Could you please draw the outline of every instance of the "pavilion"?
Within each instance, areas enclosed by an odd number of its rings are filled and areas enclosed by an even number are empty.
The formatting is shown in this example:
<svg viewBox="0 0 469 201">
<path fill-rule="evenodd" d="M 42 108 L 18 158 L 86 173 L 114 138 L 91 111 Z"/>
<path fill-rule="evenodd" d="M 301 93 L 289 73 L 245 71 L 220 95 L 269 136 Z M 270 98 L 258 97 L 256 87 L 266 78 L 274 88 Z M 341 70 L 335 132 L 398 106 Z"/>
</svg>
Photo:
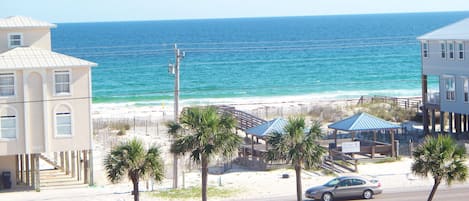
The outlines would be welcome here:
<svg viewBox="0 0 469 201">
<path fill-rule="evenodd" d="M 341 151 L 341 147 L 337 146 L 337 131 L 343 131 L 350 132 L 351 134 L 352 141 L 355 141 L 355 132 L 373 132 L 373 141 L 360 140 L 360 151 L 357 153 L 364 154 L 370 154 L 371 158 L 374 158 L 375 153 L 390 153 L 391 157 L 396 157 L 396 148 L 394 142 L 394 134 L 401 127 L 397 125 L 374 116 L 363 112 L 362 112 L 334 123 L 327 127 L 334 130 L 334 145 L 333 150 L 337 151 Z M 389 131 L 390 135 L 390 144 L 379 142 L 378 143 L 376 139 L 376 135 L 378 131 Z"/>
</svg>

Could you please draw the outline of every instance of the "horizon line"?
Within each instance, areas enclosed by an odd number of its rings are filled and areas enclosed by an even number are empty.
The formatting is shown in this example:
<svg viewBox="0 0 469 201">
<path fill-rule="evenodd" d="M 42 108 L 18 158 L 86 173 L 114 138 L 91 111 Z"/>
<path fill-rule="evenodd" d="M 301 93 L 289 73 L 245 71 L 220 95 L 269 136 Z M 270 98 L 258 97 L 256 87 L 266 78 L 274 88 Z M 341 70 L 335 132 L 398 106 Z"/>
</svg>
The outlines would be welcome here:
<svg viewBox="0 0 469 201">
<path fill-rule="evenodd" d="M 217 17 L 209 18 L 211 17 L 203 18 L 205 17 L 197 18 L 178 18 L 156 19 L 141 19 L 119 20 L 113 20 L 91 21 L 74 21 L 54 22 L 51 23 L 58 24 L 91 23 L 108 23 L 131 22 L 139 22 L 162 21 L 180 21 L 215 20 L 239 19 L 252 19 L 273 18 L 306 17 L 334 16 L 348 16 L 371 15 L 382 15 L 405 14 L 416 14 L 447 13 L 460 13 L 469 12 L 468 10 L 455 10 L 453 11 L 426 11 L 418 12 L 420 11 L 410 12 L 397 12 L 375 13 L 333 13 L 329 14 L 307 15 L 294 15 L 272 16 L 246 16 L 224 17 Z"/>
</svg>

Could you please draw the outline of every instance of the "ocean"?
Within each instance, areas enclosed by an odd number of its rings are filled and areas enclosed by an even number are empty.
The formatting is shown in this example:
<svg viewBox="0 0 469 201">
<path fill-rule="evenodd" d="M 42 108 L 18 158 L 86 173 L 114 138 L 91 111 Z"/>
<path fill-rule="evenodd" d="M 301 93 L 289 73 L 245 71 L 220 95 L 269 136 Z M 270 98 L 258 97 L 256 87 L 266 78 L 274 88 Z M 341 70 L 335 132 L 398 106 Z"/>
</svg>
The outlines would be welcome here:
<svg viewBox="0 0 469 201">
<path fill-rule="evenodd" d="M 449 13 L 420 13 L 289 17 L 226 19 L 145 21 L 122 22 L 74 23 L 60 23 L 52 32 L 52 45 L 54 51 L 96 62 L 99 66 L 92 69 L 93 93 L 93 103 L 117 103 L 128 102 L 138 104 L 159 104 L 173 100 L 174 76 L 168 73 L 168 64 L 176 61 L 173 47 L 175 43 L 185 54 L 180 66 L 180 96 L 182 101 L 195 102 L 203 100 L 297 96 L 306 95 L 320 99 L 358 98 L 363 95 L 419 96 L 421 92 L 420 75 L 421 71 L 420 54 L 420 47 L 416 37 L 435 29 L 468 17 L 469 12 L 453 12 Z M 437 88 L 437 80 L 430 80 L 430 88 Z"/>
</svg>

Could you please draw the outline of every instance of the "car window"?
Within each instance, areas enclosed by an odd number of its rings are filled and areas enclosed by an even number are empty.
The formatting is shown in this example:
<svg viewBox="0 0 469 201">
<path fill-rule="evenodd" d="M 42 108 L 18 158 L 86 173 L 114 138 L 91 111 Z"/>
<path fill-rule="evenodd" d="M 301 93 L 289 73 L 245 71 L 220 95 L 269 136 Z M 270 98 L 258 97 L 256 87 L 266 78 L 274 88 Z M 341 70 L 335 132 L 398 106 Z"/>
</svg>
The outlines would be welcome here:
<svg viewBox="0 0 469 201">
<path fill-rule="evenodd" d="M 364 185 L 366 182 L 360 179 L 353 179 L 352 181 L 352 185 Z"/>
<path fill-rule="evenodd" d="M 352 184 L 351 179 L 347 179 L 342 181 L 337 185 L 341 187 L 347 186 L 351 186 Z"/>
<path fill-rule="evenodd" d="M 325 184 L 323 185 L 327 187 L 332 187 L 338 184 L 340 181 L 340 180 L 336 178 L 330 181 Z"/>
</svg>

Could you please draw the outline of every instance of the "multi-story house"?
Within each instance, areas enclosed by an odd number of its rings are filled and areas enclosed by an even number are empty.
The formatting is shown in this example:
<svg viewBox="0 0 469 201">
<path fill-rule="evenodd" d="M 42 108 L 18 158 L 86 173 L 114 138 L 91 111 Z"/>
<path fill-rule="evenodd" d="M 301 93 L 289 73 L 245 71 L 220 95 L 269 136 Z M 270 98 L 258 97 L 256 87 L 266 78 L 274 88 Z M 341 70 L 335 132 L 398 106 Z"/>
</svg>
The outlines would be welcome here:
<svg viewBox="0 0 469 201">
<path fill-rule="evenodd" d="M 458 133 L 467 132 L 469 128 L 468 124 L 469 104 L 469 58 L 465 51 L 469 46 L 469 18 L 468 18 L 433 31 L 417 38 L 421 44 L 422 80 L 423 118 L 425 133 L 434 133 L 438 132 L 437 124 L 441 132 L 452 133 Z M 438 85 L 434 91 L 430 89 L 428 83 L 438 80 Z"/>
<path fill-rule="evenodd" d="M 39 161 L 51 163 L 69 174 L 82 179 L 87 183 L 92 182 L 92 159 L 91 147 L 92 143 L 92 127 L 90 114 L 91 102 L 91 67 L 98 64 L 51 51 L 51 28 L 56 28 L 55 24 L 36 20 L 26 17 L 16 16 L 0 19 L 0 174 L 6 176 L 10 175 L 12 187 L 19 185 L 30 186 L 38 190 L 40 182 L 40 174 Z M 0 188 L 10 187 L 8 182 L 0 181 Z M 55 162 L 45 156 L 57 155 Z"/>
</svg>

